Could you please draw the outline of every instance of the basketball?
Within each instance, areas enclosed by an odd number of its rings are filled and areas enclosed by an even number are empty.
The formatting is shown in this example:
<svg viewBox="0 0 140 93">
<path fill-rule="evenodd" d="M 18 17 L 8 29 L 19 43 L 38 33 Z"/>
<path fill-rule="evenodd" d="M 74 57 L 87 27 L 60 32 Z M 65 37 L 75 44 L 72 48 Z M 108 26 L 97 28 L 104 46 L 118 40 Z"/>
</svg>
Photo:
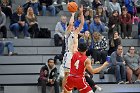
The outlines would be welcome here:
<svg viewBox="0 0 140 93">
<path fill-rule="evenodd" d="M 76 2 L 72 2 L 68 3 L 67 7 L 68 11 L 72 13 L 77 11 L 78 9 L 78 4 L 77 6 Z"/>
</svg>

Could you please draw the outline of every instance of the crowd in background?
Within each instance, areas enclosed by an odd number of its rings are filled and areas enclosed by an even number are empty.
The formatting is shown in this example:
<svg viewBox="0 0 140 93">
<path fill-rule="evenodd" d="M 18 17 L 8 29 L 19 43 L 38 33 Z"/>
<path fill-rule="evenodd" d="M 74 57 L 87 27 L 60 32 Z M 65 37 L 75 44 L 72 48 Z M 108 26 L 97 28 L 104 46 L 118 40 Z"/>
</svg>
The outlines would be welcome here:
<svg viewBox="0 0 140 93">
<path fill-rule="evenodd" d="M 137 9 L 140 5 L 140 0 L 92 0 L 94 1 L 88 0 L 81 0 L 80 4 L 83 4 L 84 8 L 84 12 L 85 22 L 83 28 L 79 34 L 79 42 L 84 42 L 87 44 L 88 48 L 87 52 L 87 56 L 91 56 L 91 57 L 94 61 L 94 63 L 98 63 L 103 64 L 106 60 L 107 56 L 110 56 L 111 60 L 111 66 L 110 64 L 111 69 L 116 69 L 115 71 L 117 83 L 121 84 L 126 82 L 126 76 L 129 82 L 127 83 L 132 83 L 132 73 L 133 73 L 138 76 L 138 78 L 135 82 L 140 82 L 140 68 L 139 64 L 140 60 L 139 55 L 135 53 L 135 47 L 131 46 L 128 51 L 124 56 L 123 51 L 122 42 L 122 38 L 128 39 L 135 38 L 140 38 L 140 20 L 138 16 Z M 46 16 L 47 12 L 46 11 L 50 11 L 50 15 L 53 16 L 57 16 L 57 11 L 55 5 L 56 4 L 64 4 L 68 3 L 68 0 L 64 1 L 58 0 L 55 2 L 52 0 L 27 0 L 24 5 L 18 6 L 16 10 L 16 11 L 13 12 L 12 7 L 12 0 L 0 0 L 0 31 L 2 34 L 2 38 L 3 38 L 0 42 L 0 55 L 3 55 L 4 47 L 5 46 L 7 46 L 9 55 L 10 55 L 14 54 L 14 50 L 13 43 L 11 42 L 4 42 L 4 38 L 7 38 L 7 34 L 6 19 L 8 18 L 10 19 L 10 23 L 9 28 L 12 32 L 14 36 L 14 40 L 19 38 L 19 35 L 22 31 L 24 34 L 24 38 L 28 39 L 32 38 L 36 38 L 39 32 L 38 22 L 37 20 L 37 16 Z M 67 26 L 67 16 L 63 15 L 61 17 L 61 21 L 60 21 L 56 24 L 54 36 L 54 40 L 55 46 L 65 46 L 64 43 L 64 37 Z M 132 26 L 137 24 L 138 28 L 138 37 L 132 37 Z M 79 25 L 81 21 L 79 13 L 78 12 L 75 18 L 74 26 L 76 29 Z M 47 81 L 50 82 L 56 83 L 58 82 L 51 81 Z M 45 90 L 44 86 L 42 91 L 46 91 Z M 53 61 L 51 58 L 48 62 L 49 64 L 49 61 Z M 55 89 L 57 92 L 57 83 L 56 85 L 56 89 Z M 43 82 L 44 85 L 44 81 L 39 81 Z M 62 51 L 63 53 L 66 51 Z M 42 79 L 42 77 L 39 78 Z M 109 38 L 109 43 L 108 41 Z"/>
<path fill-rule="evenodd" d="M 135 8 L 139 5 L 136 3 L 140 2 L 136 0 L 93 0 L 93 3 L 89 0 L 81 0 L 81 4 L 85 5 L 84 6 L 84 12 L 85 22 L 83 28 L 79 34 L 79 44 L 80 42 L 84 42 L 87 44 L 88 48 L 86 55 L 91 57 L 93 61 L 94 59 L 94 63 L 98 63 L 103 64 L 106 60 L 107 57 L 110 56 L 110 63 L 109 70 L 112 70 L 116 77 L 117 83 L 119 84 L 128 83 L 132 83 L 132 73 L 134 73 L 138 77 L 135 83 L 140 83 L 140 70 L 139 65 L 140 59 L 139 55 L 133 46 L 130 47 L 127 53 L 124 53 L 122 42 L 122 39 L 131 39 L 136 37 L 132 37 L 132 27 L 133 25 L 137 25 L 137 27 L 140 23 L 140 21 L 137 12 L 137 8 Z M 61 21 L 57 23 L 55 30 L 56 32 L 54 36 L 55 44 L 56 46 L 60 46 L 63 45 L 64 40 L 64 36 L 65 30 L 67 26 L 67 17 L 65 16 L 61 16 Z M 80 18 L 78 13 L 75 18 L 74 27 L 76 28 L 78 27 L 80 23 Z M 130 54 L 130 50 L 134 50 L 131 53 Z M 138 36 L 140 35 L 138 30 Z M 132 53 L 133 56 L 130 56 L 131 54 Z M 128 81 L 128 82 L 125 81 L 129 80 Z M 108 41 L 109 38 L 109 43 Z M 130 61 L 131 58 L 131 63 Z"/>
</svg>

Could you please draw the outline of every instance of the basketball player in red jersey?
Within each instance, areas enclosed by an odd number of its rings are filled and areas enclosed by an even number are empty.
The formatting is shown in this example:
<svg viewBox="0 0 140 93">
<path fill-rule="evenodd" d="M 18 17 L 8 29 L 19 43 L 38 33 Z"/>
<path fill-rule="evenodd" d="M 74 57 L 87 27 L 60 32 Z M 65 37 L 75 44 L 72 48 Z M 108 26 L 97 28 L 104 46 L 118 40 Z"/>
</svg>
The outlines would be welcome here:
<svg viewBox="0 0 140 93">
<path fill-rule="evenodd" d="M 94 74 L 99 72 L 110 63 L 106 62 L 101 66 L 97 68 L 94 69 L 92 68 L 90 59 L 86 56 L 86 53 L 87 47 L 85 43 L 80 43 L 78 47 L 78 52 L 74 53 L 74 54 L 71 60 L 71 64 L 70 73 L 67 79 L 67 81 L 64 88 L 64 93 L 69 93 L 74 87 L 78 89 L 80 92 L 81 93 L 95 93 L 92 90 L 92 89 L 88 84 L 85 79 L 84 74 L 85 76 L 85 69 L 87 69 L 90 73 Z"/>
</svg>

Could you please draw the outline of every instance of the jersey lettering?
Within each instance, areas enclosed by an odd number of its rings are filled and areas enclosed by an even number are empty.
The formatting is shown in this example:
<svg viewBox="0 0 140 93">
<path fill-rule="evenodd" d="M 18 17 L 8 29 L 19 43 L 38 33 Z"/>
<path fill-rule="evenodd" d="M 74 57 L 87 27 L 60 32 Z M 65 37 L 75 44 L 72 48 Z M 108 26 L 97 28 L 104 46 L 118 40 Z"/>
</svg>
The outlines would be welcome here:
<svg viewBox="0 0 140 93">
<path fill-rule="evenodd" d="M 79 60 L 77 60 L 74 65 L 76 68 L 77 70 L 79 66 Z"/>
</svg>

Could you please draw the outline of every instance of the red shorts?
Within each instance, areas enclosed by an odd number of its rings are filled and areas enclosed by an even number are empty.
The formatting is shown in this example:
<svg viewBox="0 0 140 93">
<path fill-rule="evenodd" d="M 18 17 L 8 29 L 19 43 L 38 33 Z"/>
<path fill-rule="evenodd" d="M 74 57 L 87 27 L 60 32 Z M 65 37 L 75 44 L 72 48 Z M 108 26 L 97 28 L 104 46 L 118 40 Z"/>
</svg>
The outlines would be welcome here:
<svg viewBox="0 0 140 93">
<path fill-rule="evenodd" d="M 85 77 L 78 77 L 72 76 L 68 76 L 67 81 L 65 86 L 64 86 L 67 91 L 71 91 L 73 88 L 77 88 L 80 92 L 81 93 L 86 93 L 92 90 L 92 89 L 88 84 L 85 79 Z"/>
</svg>

